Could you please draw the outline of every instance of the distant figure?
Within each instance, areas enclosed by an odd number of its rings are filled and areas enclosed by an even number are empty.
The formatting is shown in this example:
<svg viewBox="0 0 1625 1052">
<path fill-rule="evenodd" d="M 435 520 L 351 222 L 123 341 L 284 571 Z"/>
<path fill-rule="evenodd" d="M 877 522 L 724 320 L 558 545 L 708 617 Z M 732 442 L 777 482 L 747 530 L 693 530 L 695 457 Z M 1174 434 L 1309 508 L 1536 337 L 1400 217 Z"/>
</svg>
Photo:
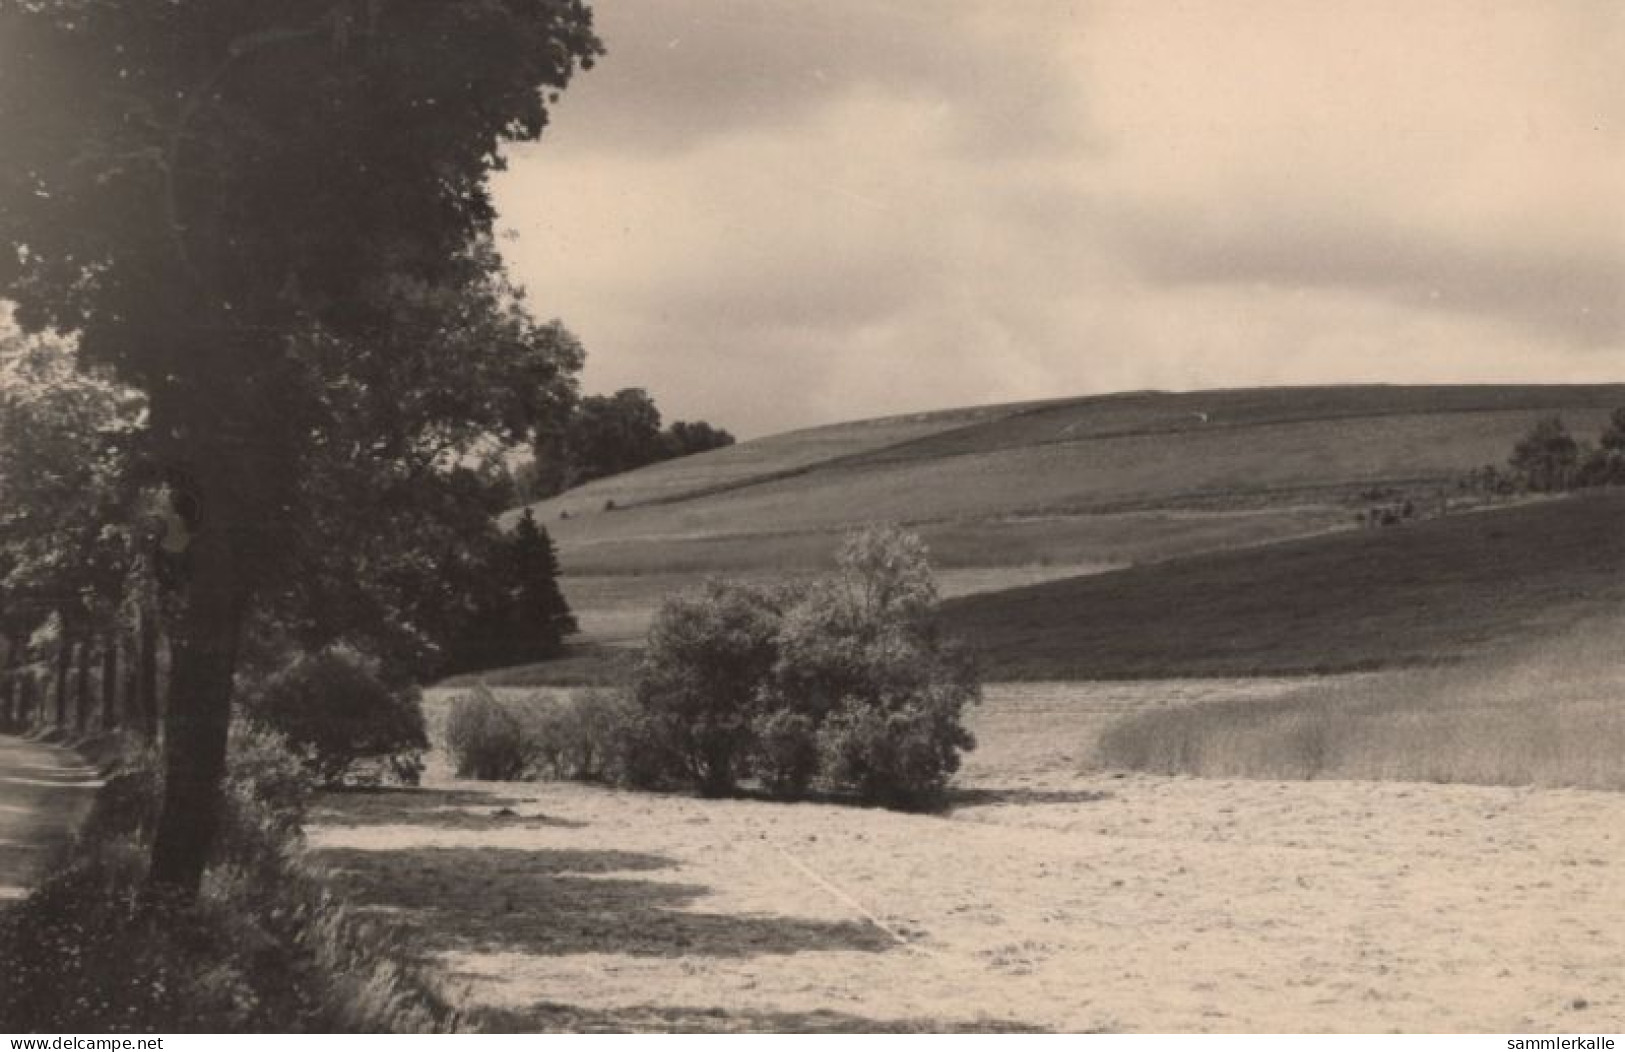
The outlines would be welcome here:
<svg viewBox="0 0 1625 1052">
<path fill-rule="evenodd" d="M 1199 422 L 1206 423 L 1209 421 L 1209 417 L 1208 413 L 1199 411 L 1192 414 Z"/>
</svg>

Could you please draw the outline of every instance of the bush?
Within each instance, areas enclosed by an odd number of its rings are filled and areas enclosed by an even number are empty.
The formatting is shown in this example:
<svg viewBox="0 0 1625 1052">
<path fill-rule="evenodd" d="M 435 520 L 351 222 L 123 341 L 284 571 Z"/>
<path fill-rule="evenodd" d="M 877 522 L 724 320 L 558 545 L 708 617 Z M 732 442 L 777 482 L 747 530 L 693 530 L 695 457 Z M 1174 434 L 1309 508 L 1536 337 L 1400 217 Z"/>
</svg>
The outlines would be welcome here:
<svg viewBox="0 0 1625 1052">
<path fill-rule="evenodd" d="M 502 702 L 481 683 L 467 694 L 453 698 L 447 719 L 445 734 L 447 748 L 459 777 L 499 781 L 516 780 L 527 776 L 540 754 L 540 744 L 531 722 L 509 705 Z"/>
<path fill-rule="evenodd" d="M 231 730 L 221 823 L 214 848 L 215 859 L 263 871 L 287 861 L 289 849 L 301 841 L 303 825 L 314 790 L 310 767 L 290 746 L 285 738 L 263 727 L 239 721 Z"/>
<path fill-rule="evenodd" d="M 939 805 L 949 781 L 960 765 L 960 751 L 974 748 L 974 739 L 961 722 L 963 708 L 972 695 L 950 685 L 899 700 L 891 706 L 851 698 L 827 719 L 818 734 L 824 777 L 834 786 L 850 789 L 865 801 L 914 811 Z"/>
<path fill-rule="evenodd" d="M 786 594 L 741 583 L 711 581 L 700 591 L 671 597 L 659 610 L 649 631 L 647 648 L 634 680 L 633 697 L 652 725 L 648 728 L 668 751 L 673 765 L 705 795 L 716 796 L 731 792 L 748 758 L 760 691 L 777 658 L 777 634 Z"/>
<path fill-rule="evenodd" d="M 632 695 L 643 720 L 625 720 L 623 736 L 637 741 L 637 769 L 650 782 L 687 782 L 709 796 L 730 791 L 741 772 L 755 773 L 768 793 L 789 798 L 802 796 L 814 779 L 868 801 L 910 808 L 936 803 L 973 739 L 962 725 L 963 711 L 980 694 L 973 668 L 940 637 L 932 618 L 938 595 L 919 539 L 895 529 L 870 529 L 854 535 L 842 546 L 839 575 L 816 585 L 773 591 L 742 584 L 711 582 L 703 592 L 669 599 L 655 619 Z"/>
<path fill-rule="evenodd" d="M 406 784 L 416 784 L 422 771 L 422 756 L 428 745 L 418 689 L 414 685 L 385 683 L 377 661 L 352 648 L 332 645 L 314 653 L 297 653 L 242 692 L 244 712 L 250 722 L 285 737 L 291 748 L 304 755 L 321 783 L 333 785 L 348 779 L 374 783 L 386 775 Z"/>
<path fill-rule="evenodd" d="M 622 692 L 601 688 L 576 690 L 535 701 L 534 732 L 542 771 L 556 778 L 596 782 L 615 781 L 621 777 L 629 746 L 635 742 L 635 730 L 628 725 L 638 721 L 639 712 Z"/>
<path fill-rule="evenodd" d="M 783 709 L 757 718 L 755 725 L 756 748 L 753 757 L 753 768 L 764 789 L 775 798 L 794 800 L 804 797 L 820 765 L 817 726 L 810 716 Z"/>
</svg>

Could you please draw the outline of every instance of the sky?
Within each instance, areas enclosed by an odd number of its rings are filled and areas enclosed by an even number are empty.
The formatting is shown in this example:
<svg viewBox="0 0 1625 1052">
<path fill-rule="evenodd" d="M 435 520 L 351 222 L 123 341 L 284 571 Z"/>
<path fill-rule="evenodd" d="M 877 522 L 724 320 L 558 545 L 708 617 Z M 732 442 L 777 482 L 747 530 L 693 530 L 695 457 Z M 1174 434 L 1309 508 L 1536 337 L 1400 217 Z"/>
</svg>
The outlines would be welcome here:
<svg viewBox="0 0 1625 1052">
<path fill-rule="evenodd" d="M 594 13 L 609 54 L 568 88 L 541 143 L 515 148 L 495 188 L 506 257 L 539 315 L 560 318 L 587 346 L 586 391 L 646 387 L 669 419 L 707 419 L 745 438 L 811 424 L 956 406 L 1116 391 L 1346 382 L 1571 382 L 1625 380 L 1625 4 L 1572 1 L 1131 0 L 597 0 Z"/>
</svg>

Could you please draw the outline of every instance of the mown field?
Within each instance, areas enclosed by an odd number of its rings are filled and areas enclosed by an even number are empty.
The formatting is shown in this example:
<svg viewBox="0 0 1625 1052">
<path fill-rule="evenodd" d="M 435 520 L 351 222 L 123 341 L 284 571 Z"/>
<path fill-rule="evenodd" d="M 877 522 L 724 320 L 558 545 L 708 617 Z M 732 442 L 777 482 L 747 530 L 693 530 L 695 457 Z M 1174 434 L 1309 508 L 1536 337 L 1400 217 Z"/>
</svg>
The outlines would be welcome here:
<svg viewBox="0 0 1625 1052">
<path fill-rule="evenodd" d="M 405 929 L 420 953 L 466 998 L 469 1021 L 497 1030 L 888 1031 L 920 1030 L 1502 1032 L 1611 1029 L 1625 1010 L 1616 977 L 1625 960 L 1625 917 L 1616 907 L 1625 797 L 1613 792 L 1348 780 L 1293 781 L 1111 773 L 1091 764 L 1099 734 L 1123 723 L 1187 711 L 1271 709 L 1313 685 L 1301 680 L 996 684 L 972 718 L 978 738 L 946 815 L 912 815 L 818 803 L 790 804 L 631 792 L 564 783 L 457 782 L 437 756 L 424 789 L 330 794 L 315 811 L 310 855 L 347 899 Z M 1324 680 L 1333 693 L 1374 678 Z"/>
</svg>

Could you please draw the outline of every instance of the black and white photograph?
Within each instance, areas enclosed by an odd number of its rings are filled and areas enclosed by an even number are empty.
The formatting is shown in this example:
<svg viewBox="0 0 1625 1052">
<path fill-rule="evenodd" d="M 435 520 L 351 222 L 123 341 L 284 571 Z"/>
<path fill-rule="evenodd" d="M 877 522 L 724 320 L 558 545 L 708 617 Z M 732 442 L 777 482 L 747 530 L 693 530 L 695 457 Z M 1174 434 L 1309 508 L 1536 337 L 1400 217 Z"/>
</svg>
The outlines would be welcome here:
<svg viewBox="0 0 1625 1052">
<path fill-rule="evenodd" d="M 1185 1048 L 1240 1035 L 1454 1035 L 1445 1048 L 1617 1048 L 1625 1025 L 1625 4 L 1601 0 L 0 0 L 0 1031 L 15 1049 L 206 1052 L 196 1035 L 757 1034 L 1161 1035 Z"/>
</svg>

